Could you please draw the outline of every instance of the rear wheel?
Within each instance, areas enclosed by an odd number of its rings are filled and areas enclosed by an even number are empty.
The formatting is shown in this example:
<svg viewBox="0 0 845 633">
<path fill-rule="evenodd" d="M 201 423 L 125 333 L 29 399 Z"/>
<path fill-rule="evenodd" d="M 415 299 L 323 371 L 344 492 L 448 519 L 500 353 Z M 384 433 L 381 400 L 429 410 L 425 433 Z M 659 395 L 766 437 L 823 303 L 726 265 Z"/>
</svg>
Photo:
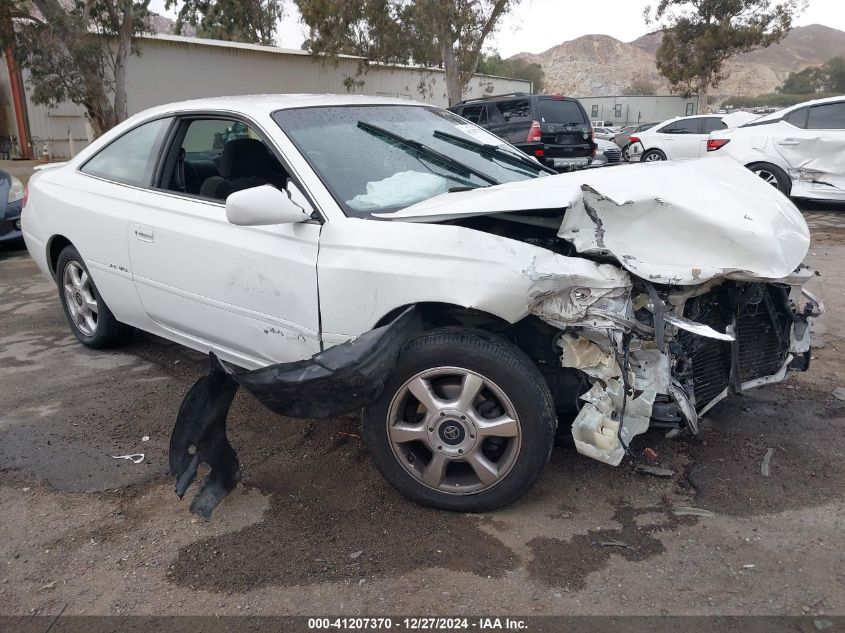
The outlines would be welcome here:
<svg viewBox="0 0 845 633">
<path fill-rule="evenodd" d="M 747 165 L 748 169 L 769 184 L 775 187 L 785 195 L 789 195 L 791 191 L 791 182 L 788 175 L 780 168 L 773 164 L 760 162 L 762 163 L 754 163 Z"/>
<path fill-rule="evenodd" d="M 641 162 L 649 162 L 666 161 L 667 159 L 666 155 L 660 150 L 655 149 L 651 149 L 643 153 L 641 158 Z"/>
<path fill-rule="evenodd" d="M 464 328 L 442 328 L 419 336 L 405 347 L 380 399 L 363 412 L 364 437 L 375 464 L 386 479 L 406 497 L 424 505 L 459 511 L 483 511 L 503 506 L 522 496 L 539 477 L 548 460 L 553 446 L 556 421 L 552 397 L 542 376 L 532 361 L 507 340 L 481 331 Z"/>
<path fill-rule="evenodd" d="M 57 264 L 57 278 L 60 298 L 65 315 L 73 333 L 80 342 L 89 347 L 100 349 L 115 346 L 127 340 L 133 331 L 131 327 L 118 322 L 101 297 L 85 264 L 78 252 L 73 246 L 67 246 L 60 253 Z"/>
</svg>

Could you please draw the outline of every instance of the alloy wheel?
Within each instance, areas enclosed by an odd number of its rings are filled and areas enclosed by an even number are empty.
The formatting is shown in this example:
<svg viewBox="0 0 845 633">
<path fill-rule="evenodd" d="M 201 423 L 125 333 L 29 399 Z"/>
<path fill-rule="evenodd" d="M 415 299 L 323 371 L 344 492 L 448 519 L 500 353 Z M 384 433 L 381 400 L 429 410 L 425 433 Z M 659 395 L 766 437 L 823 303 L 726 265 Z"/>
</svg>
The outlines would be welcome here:
<svg viewBox="0 0 845 633">
<path fill-rule="evenodd" d="M 93 336 L 96 331 L 99 308 L 91 278 L 78 262 L 70 261 L 64 268 L 62 279 L 65 303 L 73 324 L 84 336 Z"/>
<path fill-rule="evenodd" d="M 776 176 L 771 172 L 765 169 L 758 169 L 754 171 L 755 174 L 769 184 L 777 188 L 778 186 L 778 182 Z"/>
<path fill-rule="evenodd" d="M 476 493 L 492 488 L 505 478 L 515 463 L 520 449 L 522 433 L 519 418 L 512 403 L 500 387 L 488 378 L 474 371 L 453 367 L 438 367 L 417 373 L 404 383 L 392 398 L 388 411 L 387 424 L 388 438 L 394 454 L 405 470 L 423 484 L 437 491 L 456 495 Z"/>
</svg>

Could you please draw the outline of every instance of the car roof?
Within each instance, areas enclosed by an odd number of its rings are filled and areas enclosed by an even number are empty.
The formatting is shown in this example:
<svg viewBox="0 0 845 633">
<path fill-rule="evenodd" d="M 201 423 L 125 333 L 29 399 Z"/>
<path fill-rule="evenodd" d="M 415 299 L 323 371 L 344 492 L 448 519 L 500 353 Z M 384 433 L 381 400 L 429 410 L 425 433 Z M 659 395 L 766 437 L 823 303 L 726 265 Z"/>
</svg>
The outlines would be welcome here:
<svg viewBox="0 0 845 633">
<path fill-rule="evenodd" d="M 197 99 L 166 104 L 149 109 L 139 114 L 145 118 L 152 115 L 201 110 L 231 111 L 254 115 L 266 115 L 279 110 L 323 106 L 377 105 L 431 106 L 433 105 L 416 101 L 397 98 L 359 95 L 315 94 L 259 94 L 255 95 L 221 96 Z"/>
<path fill-rule="evenodd" d="M 782 118 L 787 114 L 793 111 L 804 107 L 824 104 L 845 101 L 845 95 L 841 95 L 839 96 L 829 97 L 807 101 L 792 106 L 788 106 L 773 113 L 761 117 L 753 122 L 755 123 L 761 123 L 778 120 Z"/>
<path fill-rule="evenodd" d="M 556 100 L 561 100 L 577 102 L 578 98 L 555 94 L 543 94 L 535 93 L 516 92 L 504 94 L 485 96 L 468 99 L 457 103 L 449 107 L 452 109 L 463 106 L 501 101 L 506 101 L 523 98 L 544 98 Z"/>
</svg>

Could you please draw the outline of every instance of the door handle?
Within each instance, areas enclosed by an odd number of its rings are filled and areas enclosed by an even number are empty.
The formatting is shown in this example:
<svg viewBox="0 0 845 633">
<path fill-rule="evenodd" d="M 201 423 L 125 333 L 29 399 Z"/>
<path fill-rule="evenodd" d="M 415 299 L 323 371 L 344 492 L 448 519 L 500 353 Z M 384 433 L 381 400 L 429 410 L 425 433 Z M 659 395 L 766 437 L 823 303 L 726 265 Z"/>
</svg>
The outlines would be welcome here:
<svg viewBox="0 0 845 633">
<path fill-rule="evenodd" d="M 785 146 L 796 146 L 800 144 L 800 141 L 795 139 L 783 139 L 785 140 L 778 141 L 778 145 Z"/>
<path fill-rule="evenodd" d="M 136 238 L 141 241 L 152 243 L 154 242 L 154 233 L 152 228 L 141 225 L 136 225 L 134 231 Z"/>
</svg>

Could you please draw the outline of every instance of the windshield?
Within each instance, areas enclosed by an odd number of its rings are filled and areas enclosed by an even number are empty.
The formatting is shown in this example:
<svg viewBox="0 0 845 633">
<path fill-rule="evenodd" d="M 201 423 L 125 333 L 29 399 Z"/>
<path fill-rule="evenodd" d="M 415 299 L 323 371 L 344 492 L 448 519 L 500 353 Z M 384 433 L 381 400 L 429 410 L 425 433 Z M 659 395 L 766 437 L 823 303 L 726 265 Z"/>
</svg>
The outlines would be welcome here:
<svg viewBox="0 0 845 633">
<path fill-rule="evenodd" d="M 526 156 L 494 135 L 448 111 L 430 107 L 397 105 L 393 106 L 335 106 L 281 110 L 274 113 L 273 118 L 306 158 L 348 216 L 365 217 L 373 213 L 392 212 L 454 189 L 485 187 L 491 184 L 517 181 L 544 175 L 539 164 L 532 165 Z M 499 146 L 502 152 L 480 152 L 477 144 Z M 465 144 L 453 141 L 451 135 L 471 142 Z"/>
<path fill-rule="evenodd" d="M 539 113 L 543 123 L 575 124 L 580 125 L 589 125 L 581 109 L 577 103 L 573 101 L 550 98 L 539 98 Z"/>
</svg>

